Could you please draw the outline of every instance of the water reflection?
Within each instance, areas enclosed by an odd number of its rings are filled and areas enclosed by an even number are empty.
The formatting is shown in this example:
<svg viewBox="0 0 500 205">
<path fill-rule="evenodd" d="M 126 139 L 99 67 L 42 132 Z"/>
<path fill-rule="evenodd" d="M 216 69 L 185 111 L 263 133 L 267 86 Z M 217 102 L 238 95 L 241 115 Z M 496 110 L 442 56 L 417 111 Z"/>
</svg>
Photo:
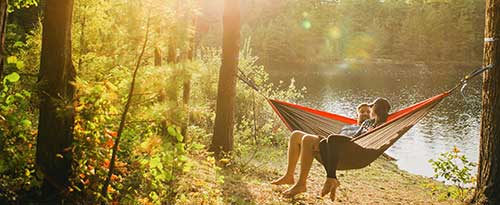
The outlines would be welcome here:
<svg viewBox="0 0 500 205">
<path fill-rule="evenodd" d="M 318 73 L 271 73 L 272 81 L 285 80 L 294 76 L 297 86 L 307 86 L 307 92 L 304 102 L 298 102 L 305 105 L 335 113 L 355 117 L 355 106 L 363 102 L 369 102 L 378 96 L 387 98 L 393 105 L 393 111 L 401 109 L 450 89 L 465 75 L 473 69 L 469 67 L 456 68 L 430 67 L 420 68 L 416 67 L 403 69 L 392 66 L 372 68 L 368 66 L 360 66 L 366 68 L 347 72 L 329 71 Z M 428 159 L 436 159 L 441 152 L 450 151 L 455 145 L 472 161 L 477 162 L 478 158 L 480 119 L 481 101 L 481 77 L 471 81 L 464 91 L 465 98 L 459 91 L 443 100 L 441 104 L 433 110 L 386 152 L 397 159 L 397 163 L 400 168 L 413 173 L 431 177 L 434 174 Z"/>
</svg>

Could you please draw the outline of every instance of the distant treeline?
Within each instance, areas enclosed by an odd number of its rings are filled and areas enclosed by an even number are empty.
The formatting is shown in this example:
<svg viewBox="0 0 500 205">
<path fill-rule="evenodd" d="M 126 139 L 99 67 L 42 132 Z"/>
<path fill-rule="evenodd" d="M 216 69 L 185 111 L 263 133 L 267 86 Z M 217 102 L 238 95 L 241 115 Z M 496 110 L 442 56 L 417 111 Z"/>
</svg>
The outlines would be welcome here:
<svg viewBox="0 0 500 205">
<path fill-rule="evenodd" d="M 242 37 L 251 39 L 253 51 L 268 70 L 280 68 L 318 68 L 347 62 L 360 61 L 396 63 L 446 63 L 481 64 L 484 33 L 484 0 L 324 0 L 242 0 Z M 216 4 L 204 7 L 204 20 L 210 28 L 203 39 L 205 45 L 220 46 L 221 19 L 220 10 L 214 9 Z"/>
</svg>

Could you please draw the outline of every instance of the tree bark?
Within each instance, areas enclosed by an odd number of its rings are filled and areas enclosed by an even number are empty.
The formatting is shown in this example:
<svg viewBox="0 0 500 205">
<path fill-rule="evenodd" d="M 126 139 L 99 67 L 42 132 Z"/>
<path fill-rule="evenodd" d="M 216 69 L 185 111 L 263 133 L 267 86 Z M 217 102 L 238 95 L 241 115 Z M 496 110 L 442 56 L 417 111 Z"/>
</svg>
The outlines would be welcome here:
<svg viewBox="0 0 500 205">
<path fill-rule="evenodd" d="M 218 92 L 216 110 L 216 116 L 215 120 L 214 133 L 210 150 L 214 152 L 218 157 L 223 152 L 228 152 L 233 150 L 233 138 L 234 116 L 236 89 L 236 78 L 238 63 L 240 39 L 240 0 L 225 0 L 224 4 L 223 27 L 223 41 L 222 62 L 221 69 L 219 73 Z"/>
<path fill-rule="evenodd" d="M 71 43 L 71 30 L 72 22 L 73 0 L 67 0 L 63 1 L 55 0 L 47 0 L 44 13 L 41 56 L 39 76 L 40 102 L 39 109 L 40 109 L 37 141 L 36 160 L 38 170 L 43 173 L 44 179 L 42 186 L 42 197 L 51 201 L 50 204 L 61 204 L 69 183 L 68 179 L 72 171 L 71 167 L 72 155 L 71 148 L 73 140 L 72 131 L 74 120 L 73 97 L 75 88 L 71 83 L 75 78 L 75 70 L 72 62 Z"/>
<path fill-rule="evenodd" d="M 177 63 L 177 50 L 175 40 L 175 36 L 174 38 L 173 36 L 169 38 L 168 53 L 167 58 L 167 62 L 170 63 Z"/>
<path fill-rule="evenodd" d="M 185 118 L 182 126 L 181 127 L 181 133 L 184 137 L 184 141 L 186 142 L 187 140 L 186 136 L 187 132 L 187 128 L 189 124 L 189 106 L 191 87 L 191 73 L 188 73 L 188 74 L 184 80 L 183 87 L 183 103 L 185 110 L 186 114 L 186 118 Z M 194 53 L 197 45 L 196 46 L 197 41 L 198 31 L 197 21 L 198 17 L 196 14 L 192 14 L 191 21 L 192 25 L 194 29 L 194 33 L 192 35 L 189 40 L 189 44 L 187 52 L 187 60 L 192 61 L 194 57 Z M 197 1 L 196 2 L 197 6 L 201 6 L 201 1 L 199 0 Z M 188 72 L 190 71 L 185 71 Z"/>
<path fill-rule="evenodd" d="M 8 12 L 7 11 L 8 4 L 8 0 L 0 0 L 0 82 L 3 78 L 3 70 L 6 53 L 5 52 L 5 42 L 6 28 Z"/>
<path fill-rule="evenodd" d="M 480 140 L 479 163 L 476 190 L 473 198 L 471 202 L 477 204 L 500 204 L 500 111 L 500 54 L 498 51 L 499 38 L 500 20 L 500 9 L 499 0 L 486 0 L 486 6 L 485 29 L 485 38 L 493 38 L 496 40 L 492 42 L 486 41 L 484 47 L 484 56 L 483 58 L 484 66 L 491 65 L 495 66 L 483 75 L 483 81 L 482 104 Z"/>
<path fill-rule="evenodd" d="M 156 67 L 160 67 L 162 65 L 162 61 L 161 50 L 159 47 L 155 47 L 154 54 L 154 66 Z"/>
<path fill-rule="evenodd" d="M 85 34 L 86 22 L 86 18 L 85 14 L 82 15 L 84 15 L 81 20 L 80 26 L 80 28 L 81 26 L 79 43 L 80 43 L 79 57 L 77 69 L 80 71 L 82 70 L 83 60 L 83 54 L 84 56 L 87 52 L 86 51 L 86 43 Z"/>
</svg>

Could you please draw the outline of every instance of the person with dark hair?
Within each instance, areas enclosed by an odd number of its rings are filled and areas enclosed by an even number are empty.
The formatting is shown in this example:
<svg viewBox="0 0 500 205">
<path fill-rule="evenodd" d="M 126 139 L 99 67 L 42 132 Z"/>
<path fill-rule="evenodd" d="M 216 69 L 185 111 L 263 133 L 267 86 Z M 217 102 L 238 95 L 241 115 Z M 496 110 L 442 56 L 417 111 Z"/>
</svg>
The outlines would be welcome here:
<svg viewBox="0 0 500 205">
<path fill-rule="evenodd" d="M 270 183 L 276 185 L 291 184 L 295 185 L 283 193 L 287 196 L 293 196 L 299 193 L 306 191 L 306 181 L 313 159 L 316 158 L 319 162 L 323 164 L 320 158 L 319 145 L 320 142 L 324 137 L 296 130 L 292 132 L 289 142 L 287 155 L 288 159 L 287 171 L 283 176 Z M 339 134 L 346 136 L 351 136 L 357 133 L 361 133 L 360 124 L 370 119 L 370 106 L 366 102 L 357 106 L 357 125 L 349 125 L 343 127 Z M 295 183 L 294 176 L 295 168 L 300 157 L 301 164 L 299 180 Z"/>
<path fill-rule="evenodd" d="M 371 118 L 370 113 L 370 107 L 368 103 L 362 103 L 357 106 L 357 123 L 353 125 L 347 125 L 343 127 L 342 128 L 338 134 L 349 136 L 353 136 L 359 131 L 360 127 L 365 121 L 370 119 Z"/>
<path fill-rule="evenodd" d="M 321 194 L 321 196 L 325 196 L 326 194 L 330 193 L 330 197 L 333 202 L 335 199 L 336 189 L 340 186 L 340 182 L 338 180 L 336 175 L 336 171 L 339 159 L 339 149 L 333 141 L 334 140 L 329 141 L 329 139 L 338 136 L 334 134 L 320 141 L 319 147 L 320 153 L 320 157 L 321 161 L 325 168 L 327 174 L 327 178 L 323 187 Z M 373 103 L 369 104 L 371 110 L 370 114 L 372 119 L 367 120 L 362 124 L 360 128 L 353 136 L 358 136 L 375 128 L 385 123 L 387 120 L 391 106 L 387 100 L 383 98 L 377 98 Z"/>
</svg>

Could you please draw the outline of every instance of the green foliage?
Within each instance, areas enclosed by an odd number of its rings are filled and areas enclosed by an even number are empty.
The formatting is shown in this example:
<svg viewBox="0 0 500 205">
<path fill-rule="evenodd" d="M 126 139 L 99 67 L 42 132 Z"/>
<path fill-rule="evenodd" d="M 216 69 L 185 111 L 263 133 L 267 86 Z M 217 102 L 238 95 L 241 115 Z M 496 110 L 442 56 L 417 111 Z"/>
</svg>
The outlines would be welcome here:
<svg viewBox="0 0 500 205">
<path fill-rule="evenodd" d="M 377 1 L 355 0 L 327 1 L 278 1 L 248 0 L 242 12 L 242 34 L 244 38 L 252 37 L 254 41 L 254 54 L 260 57 L 260 63 L 265 65 L 269 70 L 292 70 L 296 71 L 307 70 L 332 70 L 342 63 L 359 62 L 368 62 L 411 63 L 416 61 L 430 63 L 446 62 L 479 63 L 482 55 L 482 42 L 484 22 L 484 1 L 463 0 L 449 1 L 403 1 L 393 0 Z M 211 19 L 211 30 L 204 40 L 207 44 L 218 45 L 220 40 L 220 20 Z M 216 10 L 209 10 L 206 18 L 221 14 Z"/>
<path fill-rule="evenodd" d="M 116 137 L 116 132 L 111 130 L 116 129 L 116 124 L 112 123 L 116 121 L 117 117 L 113 116 L 114 113 L 119 113 L 117 109 L 112 103 L 116 103 L 118 99 L 117 94 L 108 83 L 89 83 L 78 79 L 76 85 L 78 92 L 76 96 L 77 100 L 75 107 L 74 146 L 73 148 L 74 172 L 73 183 L 72 188 L 80 192 L 84 195 L 86 200 L 94 200 L 100 197 L 100 191 L 109 167 L 109 161 L 111 153 L 111 148 L 114 143 L 114 137 Z M 125 170 L 117 169 L 119 174 L 112 177 L 114 181 L 121 177 Z M 118 167 L 123 164 L 122 159 L 119 157 L 116 163 Z"/>
<path fill-rule="evenodd" d="M 9 0 L 8 3 L 8 12 L 11 13 L 15 11 L 17 9 L 28 8 L 32 6 L 38 6 L 38 1 L 40 0 Z"/>
<path fill-rule="evenodd" d="M 155 204 L 161 204 L 173 197 L 172 189 L 164 188 L 171 186 L 177 175 L 181 174 L 188 167 L 186 155 L 186 144 L 182 142 L 183 138 L 178 127 L 172 125 L 167 127 L 167 135 L 161 137 L 161 130 L 156 123 L 139 123 L 129 122 L 130 124 L 123 134 L 122 140 L 118 150 L 117 159 L 115 163 L 116 169 L 111 178 L 111 184 L 108 190 L 109 196 L 103 196 L 105 200 L 116 201 L 121 198 L 126 203 L 140 203 L 151 202 Z M 101 189 L 109 168 L 111 149 L 115 141 L 118 117 L 121 110 L 117 107 L 122 101 L 118 88 L 109 81 L 94 83 L 90 83 L 80 79 L 76 84 L 79 92 L 77 96 L 78 102 L 75 108 L 77 112 L 75 120 L 74 136 L 75 138 L 73 155 L 75 163 L 75 170 L 72 189 L 78 191 L 78 196 L 84 196 L 83 200 L 90 202 L 104 199 L 100 194 Z M 152 116 L 146 118 L 157 122 L 161 121 L 160 115 L 156 115 L 157 119 Z M 143 108 L 137 107 L 137 113 L 142 113 L 148 106 Z M 138 119 L 131 116 L 131 121 Z M 200 144 L 195 146 L 200 148 Z"/>
<path fill-rule="evenodd" d="M 464 188 L 470 185 L 475 182 L 475 178 L 472 174 L 472 169 L 476 167 L 476 163 L 472 162 L 467 159 L 465 155 L 461 154 L 458 148 L 454 147 L 452 151 L 441 153 L 439 158 L 435 160 L 429 160 L 434 170 L 436 178 L 443 178 L 446 180 L 451 182 L 459 188 L 457 189 L 453 188 L 453 187 L 448 190 L 449 195 L 453 198 L 457 198 L 464 199 L 468 190 Z"/>
<path fill-rule="evenodd" d="M 0 200 L 4 199 L 9 201 L 19 199 L 21 195 L 40 185 L 40 182 L 36 179 L 35 170 L 35 145 L 36 129 L 34 129 L 32 121 L 34 117 L 31 113 L 30 104 L 31 93 L 17 86 L 20 79 L 19 73 L 12 72 L 3 78 L 0 93 L 0 191 Z"/>
<path fill-rule="evenodd" d="M 237 85 L 237 112 L 235 118 L 237 122 L 235 132 L 236 150 L 239 155 L 252 151 L 262 145 L 270 145 L 274 146 L 287 145 L 287 137 L 288 131 L 277 116 L 264 98 L 246 84 L 241 81 Z M 264 66 L 257 64 L 258 58 L 252 54 L 252 50 L 250 44 L 250 39 L 246 39 L 240 53 L 240 62 L 239 67 L 243 73 L 253 81 L 260 90 L 261 93 L 271 99 L 277 99 L 292 102 L 296 102 L 303 98 L 305 88 L 300 89 L 296 87 L 292 78 L 287 86 L 282 80 L 277 86 L 269 81 L 269 74 L 264 70 Z"/>
</svg>

